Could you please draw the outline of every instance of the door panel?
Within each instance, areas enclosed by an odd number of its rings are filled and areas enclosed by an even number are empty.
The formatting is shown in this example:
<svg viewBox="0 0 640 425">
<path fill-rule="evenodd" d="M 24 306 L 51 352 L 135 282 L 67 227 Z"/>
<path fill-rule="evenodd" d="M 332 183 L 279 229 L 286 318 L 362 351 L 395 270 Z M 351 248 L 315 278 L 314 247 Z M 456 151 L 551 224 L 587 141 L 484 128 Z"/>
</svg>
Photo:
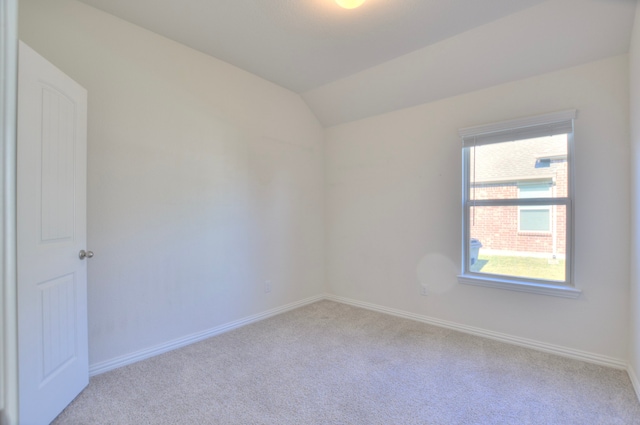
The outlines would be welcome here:
<svg viewBox="0 0 640 425">
<path fill-rule="evenodd" d="M 20 42 L 19 55 L 18 123 L 18 318 L 20 423 L 24 425 L 49 424 L 88 383 L 87 308 L 87 260 L 79 259 L 78 252 L 86 247 L 86 119 L 87 95 L 84 89 L 26 45 Z"/>
<path fill-rule="evenodd" d="M 52 88 L 42 85 L 42 166 L 41 221 L 41 242 L 50 242 L 68 240 L 73 239 L 74 203 L 74 179 L 75 159 L 73 155 L 75 142 L 74 125 L 76 105 L 63 94 Z"/>
</svg>

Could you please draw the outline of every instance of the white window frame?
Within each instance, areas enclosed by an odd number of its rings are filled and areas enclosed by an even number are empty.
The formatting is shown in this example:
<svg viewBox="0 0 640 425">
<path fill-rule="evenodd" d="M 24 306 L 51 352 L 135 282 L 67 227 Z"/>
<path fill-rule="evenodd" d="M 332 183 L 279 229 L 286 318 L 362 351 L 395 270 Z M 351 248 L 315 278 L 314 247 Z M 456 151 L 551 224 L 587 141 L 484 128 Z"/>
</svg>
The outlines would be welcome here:
<svg viewBox="0 0 640 425">
<path fill-rule="evenodd" d="M 582 291 L 575 287 L 573 280 L 573 201 L 574 197 L 573 182 L 573 171 L 574 121 L 578 115 L 576 109 L 460 129 L 459 134 L 462 140 L 462 207 L 463 214 L 462 239 L 462 264 L 461 273 L 458 277 L 459 283 L 569 298 L 578 298 Z M 472 206 L 544 206 L 565 205 L 567 218 L 566 229 L 566 240 L 565 281 L 559 282 L 547 280 L 474 272 L 470 270 L 470 212 Z M 470 150 L 476 146 L 512 141 L 524 140 L 567 133 L 567 154 L 568 192 L 567 197 L 557 198 L 526 198 L 491 200 L 471 200 Z"/>
<path fill-rule="evenodd" d="M 3 244 L 0 248 L 0 274 L 2 278 L 0 285 L 0 374 L 0 413 L 2 417 L 0 422 L 9 424 L 18 423 L 19 402 L 18 397 L 18 345 L 17 324 L 16 229 L 16 129 L 17 101 L 18 17 L 18 0 L 0 0 L 0 104 L 0 161 L 3 171 L 0 177 L 0 223 Z"/>
</svg>

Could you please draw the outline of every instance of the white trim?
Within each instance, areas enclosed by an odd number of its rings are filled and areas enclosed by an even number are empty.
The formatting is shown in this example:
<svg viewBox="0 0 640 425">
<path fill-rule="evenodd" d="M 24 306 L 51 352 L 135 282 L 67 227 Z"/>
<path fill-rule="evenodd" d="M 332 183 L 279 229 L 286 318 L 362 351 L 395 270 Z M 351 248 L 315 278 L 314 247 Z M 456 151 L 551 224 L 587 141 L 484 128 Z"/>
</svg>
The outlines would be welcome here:
<svg viewBox="0 0 640 425">
<path fill-rule="evenodd" d="M 550 178 L 553 182 L 554 174 L 541 174 L 539 175 L 534 175 L 512 176 L 496 178 L 492 178 L 481 180 L 475 180 L 474 183 L 477 184 L 488 184 L 507 183 L 511 183 L 517 185 L 521 181 L 526 183 L 538 181 L 548 181 Z"/>
<path fill-rule="evenodd" d="M 463 139 L 465 138 L 506 131 L 536 126 L 573 120 L 577 118 L 577 109 L 568 110 L 509 120 L 469 127 L 459 129 L 458 133 Z"/>
<path fill-rule="evenodd" d="M 568 155 L 567 153 L 562 153 L 558 154 L 548 155 L 537 156 L 536 159 L 539 160 L 548 159 L 550 160 L 567 159 Z"/>
<path fill-rule="evenodd" d="M 458 275 L 458 282 L 464 284 L 516 291 L 567 298 L 576 299 L 581 295 L 582 291 L 574 287 L 548 284 L 538 283 L 530 281 L 519 281 L 499 278 L 492 275 L 488 277 L 471 275 Z"/>
<path fill-rule="evenodd" d="M 577 110 L 570 110 L 460 129 L 459 134 L 463 137 L 462 164 L 462 269 L 458 280 L 462 283 L 548 295 L 552 295 L 576 299 L 582 292 L 573 288 L 573 251 L 574 247 L 573 228 L 573 209 L 574 189 L 573 142 L 574 120 L 577 116 Z M 566 205 L 566 247 L 565 278 L 561 285 L 550 285 L 537 279 L 528 279 L 516 277 L 507 277 L 485 274 L 479 275 L 470 271 L 469 257 L 470 253 L 469 242 L 471 235 L 470 215 L 472 207 L 491 206 L 508 206 L 511 205 L 523 206 L 540 205 Z M 477 200 L 471 198 L 470 153 L 477 145 L 512 140 L 521 140 L 531 137 L 541 137 L 544 133 L 567 134 L 568 192 L 567 197 L 557 198 L 526 198 Z M 518 233 L 529 233 L 520 229 L 520 208 L 518 208 Z M 553 232 L 544 232 L 545 235 Z M 563 289 L 569 286 L 569 290 Z M 555 289 L 560 286 L 560 290 Z"/>
<path fill-rule="evenodd" d="M 324 295 L 317 295 L 260 313 L 253 315 L 234 321 L 203 331 L 199 332 L 148 348 L 90 365 L 89 370 L 89 375 L 93 376 L 107 372 L 114 369 L 156 356 L 206 339 L 271 317 L 325 299 Z"/>
<path fill-rule="evenodd" d="M 519 337 L 465 325 L 386 307 L 330 294 L 326 294 L 325 299 L 386 314 L 417 321 L 440 327 L 454 330 L 514 345 L 578 360 L 622 370 L 627 370 L 627 364 L 625 360 L 615 358 L 589 352 L 546 343 L 526 338 Z"/>
<path fill-rule="evenodd" d="M 639 402 L 640 402 L 640 380 L 633 367 L 634 366 L 628 365 L 627 370 L 628 373 L 637 397 Z"/>
<path fill-rule="evenodd" d="M 0 288 L 0 382 L 0 423 L 4 425 L 17 424 L 19 419 L 18 380 L 17 316 L 16 237 L 16 136 L 18 33 L 17 29 L 18 15 L 18 0 L 0 0 L 0 101 L 2 113 L 0 117 L 0 167 L 2 171 L 0 177 L 1 206 L 0 211 L 0 233 L 3 241 L 0 247 L 0 273 L 2 281 Z"/>
<path fill-rule="evenodd" d="M 640 383 L 632 367 L 624 360 L 529 339 L 461 324 L 356 300 L 326 293 L 311 297 L 241 319 L 221 325 L 205 331 L 197 333 L 146 349 L 94 364 L 90 366 L 90 377 L 124 366 L 230 331 L 255 322 L 323 300 L 327 300 L 428 324 L 531 349 L 604 366 L 627 371 L 640 401 Z"/>
</svg>

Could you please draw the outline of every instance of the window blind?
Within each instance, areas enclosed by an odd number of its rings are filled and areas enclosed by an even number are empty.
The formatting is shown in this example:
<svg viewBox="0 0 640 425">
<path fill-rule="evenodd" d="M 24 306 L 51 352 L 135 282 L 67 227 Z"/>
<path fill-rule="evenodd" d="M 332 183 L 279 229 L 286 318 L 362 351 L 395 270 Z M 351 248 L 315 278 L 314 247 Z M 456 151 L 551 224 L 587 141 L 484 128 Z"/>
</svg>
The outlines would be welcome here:
<svg viewBox="0 0 640 425">
<path fill-rule="evenodd" d="M 460 129 L 459 134 L 462 140 L 463 147 L 470 147 L 503 142 L 537 138 L 562 134 L 567 134 L 573 132 L 573 122 L 577 114 L 576 109 L 554 113 L 525 118 L 506 121 L 495 123 Z"/>
</svg>

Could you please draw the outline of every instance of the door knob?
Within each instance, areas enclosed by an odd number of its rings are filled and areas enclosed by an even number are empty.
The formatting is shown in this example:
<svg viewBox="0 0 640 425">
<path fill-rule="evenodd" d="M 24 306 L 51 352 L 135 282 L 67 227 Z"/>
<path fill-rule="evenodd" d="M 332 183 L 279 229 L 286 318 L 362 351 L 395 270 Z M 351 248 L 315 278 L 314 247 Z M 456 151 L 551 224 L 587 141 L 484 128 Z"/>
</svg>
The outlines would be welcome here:
<svg viewBox="0 0 640 425">
<path fill-rule="evenodd" d="M 80 250 L 79 254 L 79 258 L 82 260 L 86 258 L 92 258 L 94 255 L 95 254 L 91 251 Z"/>
</svg>

